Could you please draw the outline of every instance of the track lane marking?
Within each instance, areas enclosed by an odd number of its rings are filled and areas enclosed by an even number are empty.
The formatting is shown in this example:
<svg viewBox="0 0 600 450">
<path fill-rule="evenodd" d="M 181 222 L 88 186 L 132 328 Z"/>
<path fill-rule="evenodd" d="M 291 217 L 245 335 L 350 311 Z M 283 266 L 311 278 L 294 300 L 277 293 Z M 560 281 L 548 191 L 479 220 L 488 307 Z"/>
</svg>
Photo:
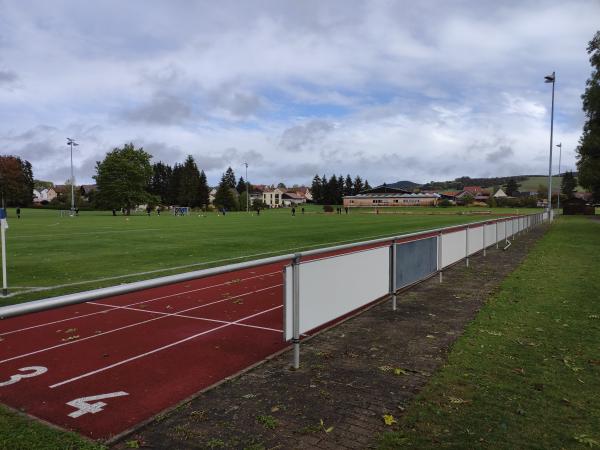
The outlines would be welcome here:
<svg viewBox="0 0 600 450">
<path fill-rule="evenodd" d="M 135 323 L 104 332 L 88 336 L 80 339 L 74 340 L 48 347 L 2 360 L 0 362 L 1 364 L 26 357 L 66 346 L 75 344 L 126 329 L 163 319 L 168 316 L 161 316 Z M 269 287 L 238 295 L 215 301 L 180 311 L 182 313 L 216 304 L 233 299 L 261 292 L 283 286 L 283 284 L 278 284 Z"/>
<path fill-rule="evenodd" d="M 255 328 L 282 333 L 283 330 L 240 323 L 234 323 L 229 321 L 200 317 L 178 314 L 180 313 L 169 313 L 158 311 L 142 309 L 135 308 L 124 306 L 115 306 L 115 308 L 134 311 L 139 312 L 144 312 L 161 315 L 168 316 L 184 318 L 207 321 L 218 323 L 230 323 L 239 326 Z M 90 302 L 90 303 L 101 306 L 111 306 L 95 302 Z"/>
<path fill-rule="evenodd" d="M 243 318 L 236 321 L 213 328 L 166 345 L 138 355 L 98 369 L 83 374 L 48 386 L 52 389 L 105 371 L 153 354 L 173 347 L 196 338 L 219 330 L 228 327 L 244 320 L 248 320 L 255 317 L 283 307 L 283 305 L 280 305 Z"/>
<path fill-rule="evenodd" d="M 2 333 L 0 333 L 0 336 L 8 335 L 32 329 L 64 322 L 81 318 L 89 317 L 94 315 L 107 313 L 118 307 L 114 305 L 110 305 L 111 309 L 107 309 L 77 316 L 44 323 Z M 227 281 L 219 284 L 207 286 L 195 289 L 153 298 L 146 300 L 125 305 L 123 306 L 134 306 L 168 298 L 174 297 L 212 288 L 220 287 L 226 285 L 231 284 L 231 281 Z M 240 279 L 240 282 L 262 277 L 265 276 L 271 276 L 282 273 L 277 271 Z M 92 301 L 83 303 L 81 304 L 92 303 Z M 121 294 L 125 296 L 130 294 Z M 72 307 L 77 305 L 68 305 Z"/>
</svg>

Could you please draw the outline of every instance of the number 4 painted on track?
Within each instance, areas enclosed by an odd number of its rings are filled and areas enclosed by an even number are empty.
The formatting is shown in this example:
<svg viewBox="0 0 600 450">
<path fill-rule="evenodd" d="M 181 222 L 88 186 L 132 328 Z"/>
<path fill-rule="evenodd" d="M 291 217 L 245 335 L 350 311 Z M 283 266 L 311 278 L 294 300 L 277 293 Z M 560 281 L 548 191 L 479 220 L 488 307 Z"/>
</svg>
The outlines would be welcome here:
<svg viewBox="0 0 600 450">
<path fill-rule="evenodd" d="M 77 418 L 88 413 L 95 414 L 102 411 L 106 403 L 102 402 L 88 403 L 92 401 L 105 399 L 130 395 L 126 392 L 121 391 L 110 393 L 74 399 L 66 404 L 78 409 L 68 415 L 73 418 Z"/>
</svg>

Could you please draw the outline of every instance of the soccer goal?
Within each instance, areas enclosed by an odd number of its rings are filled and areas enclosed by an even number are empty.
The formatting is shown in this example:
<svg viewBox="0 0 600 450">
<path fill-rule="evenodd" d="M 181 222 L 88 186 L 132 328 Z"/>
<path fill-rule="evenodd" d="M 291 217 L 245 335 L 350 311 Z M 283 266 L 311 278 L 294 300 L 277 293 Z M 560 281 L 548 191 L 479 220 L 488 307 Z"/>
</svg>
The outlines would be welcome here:
<svg viewBox="0 0 600 450">
<path fill-rule="evenodd" d="M 62 217 L 72 216 L 75 214 L 70 210 L 59 210 L 59 216 Z"/>
<path fill-rule="evenodd" d="M 188 207 L 174 207 L 172 211 L 175 216 L 185 216 L 190 214 L 190 208 Z"/>
</svg>

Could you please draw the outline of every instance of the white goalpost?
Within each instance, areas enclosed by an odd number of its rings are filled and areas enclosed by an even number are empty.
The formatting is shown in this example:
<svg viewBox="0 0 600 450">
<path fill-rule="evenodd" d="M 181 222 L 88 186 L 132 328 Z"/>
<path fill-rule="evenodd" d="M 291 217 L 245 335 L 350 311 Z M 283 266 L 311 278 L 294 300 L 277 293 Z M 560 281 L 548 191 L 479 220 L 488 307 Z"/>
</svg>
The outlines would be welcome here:
<svg viewBox="0 0 600 450">
<path fill-rule="evenodd" d="M 173 215 L 178 216 L 186 216 L 190 214 L 190 208 L 188 207 L 174 207 L 172 210 Z"/>
</svg>

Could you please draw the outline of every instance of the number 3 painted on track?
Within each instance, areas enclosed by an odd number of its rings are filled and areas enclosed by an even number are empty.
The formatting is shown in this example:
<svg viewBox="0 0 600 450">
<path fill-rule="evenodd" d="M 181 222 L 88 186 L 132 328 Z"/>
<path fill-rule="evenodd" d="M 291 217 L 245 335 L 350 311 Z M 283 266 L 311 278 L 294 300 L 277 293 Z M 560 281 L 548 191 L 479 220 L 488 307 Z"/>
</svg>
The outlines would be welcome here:
<svg viewBox="0 0 600 450">
<path fill-rule="evenodd" d="M 69 414 L 69 417 L 76 418 L 89 413 L 94 414 L 103 411 L 103 407 L 107 405 L 105 402 L 88 403 L 91 401 L 130 395 L 126 392 L 120 391 L 111 393 L 97 395 L 75 399 L 66 404 L 77 408 L 77 410 Z"/>
<path fill-rule="evenodd" d="M 45 367 L 39 366 L 32 366 L 30 367 L 26 367 L 18 369 L 21 372 L 27 372 L 31 371 L 31 373 L 18 374 L 12 375 L 8 381 L 2 382 L 0 383 L 0 387 L 11 385 L 20 381 L 23 379 L 38 376 L 43 374 L 49 370 Z"/>
</svg>

